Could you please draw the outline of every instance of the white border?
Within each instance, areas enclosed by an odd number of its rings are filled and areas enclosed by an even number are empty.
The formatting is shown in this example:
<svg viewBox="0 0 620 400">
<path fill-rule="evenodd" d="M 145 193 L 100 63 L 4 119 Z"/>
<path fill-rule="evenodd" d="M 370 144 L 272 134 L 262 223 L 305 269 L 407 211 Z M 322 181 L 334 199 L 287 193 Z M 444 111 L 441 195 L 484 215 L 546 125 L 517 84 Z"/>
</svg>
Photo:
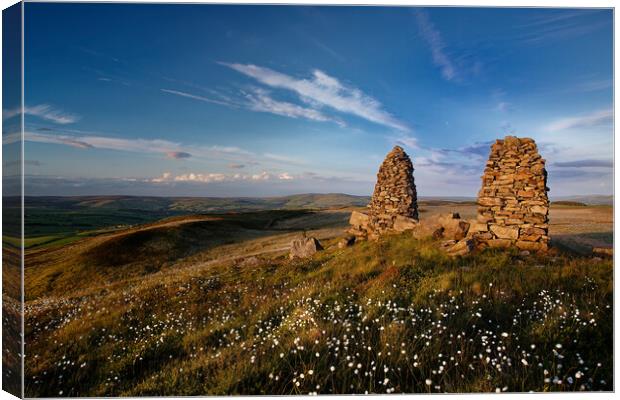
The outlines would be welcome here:
<svg viewBox="0 0 620 400">
<path fill-rule="evenodd" d="M 439 1 L 435 0 L 415 1 L 388 1 L 338 0 L 333 1 L 327 0 L 301 1 L 297 0 L 243 0 L 238 2 L 225 0 L 213 1 L 151 0 L 145 1 L 134 0 L 128 1 L 114 0 L 104 1 L 84 0 L 78 2 L 89 3 L 145 3 L 216 4 L 287 4 L 310 5 L 340 5 L 425 6 L 498 7 L 547 7 L 568 8 L 572 7 L 601 8 L 614 8 L 614 78 L 618 75 L 618 64 L 616 60 L 617 48 L 619 36 L 615 26 L 615 1 L 611 0 L 537 0 L 505 0 L 501 1 L 483 0 L 474 1 L 460 0 Z M 536 393 L 470 394 L 433 394 L 431 398 L 444 399 L 465 399 L 488 398 L 492 396 L 498 396 L 502 399 L 540 398 L 549 399 L 582 399 L 586 397 L 594 399 L 610 399 L 615 398 L 615 393 L 595 393 L 564 392 L 560 393 Z M 618 331 L 619 311 L 615 301 L 619 286 L 615 280 L 614 285 L 614 350 L 614 387 L 617 391 L 619 387 L 619 375 L 616 370 L 617 341 Z M 616 222 L 620 216 L 619 203 L 615 195 L 615 189 L 620 180 L 620 175 L 615 173 L 618 165 L 614 164 L 614 266 L 619 265 L 620 258 L 615 240 L 615 234 Z M 17 2 L 12 0 L 0 0 L 1 9 L 7 8 Z M 24 72 L 23 47 L 24 11 L 22 8 L 22 77 Z M 11 394 L 0 391 L 0 400 L 15 399 Z M 615 139 L 615 117 L 614 120 L 614 160 L 620 145 Z M 418 398 L 423 395 L 389 395 L 410 398 Z M 615 102 L 616 87 L 614 79 L 614 117 L 616 114 L 617 106 Z M 344 395 L 334 395 L 329 398 L 338 399 L 351 398 Z M 26 2 L 69 2 L 67 1 L 52 1 L 28 0 Z M 22 108 L 24 105 L 24 83 L 22 79 Z M 253 399 L 258 396 L 239 396 L 235 397 Z M 168 397 L 168 399 L 186 399 L 183 397 Z M 277 398 L 277 396 L 261 396 L 261 398 Z M 22 134 L 22 164 L 24 147 Z M 23 287 L 23 268 L 22 270 L 22 289 Z M 22 114 L 22 130 L 24 120 Z M 614 281 L 616 276 L 614 269 Z"/>
</svg>

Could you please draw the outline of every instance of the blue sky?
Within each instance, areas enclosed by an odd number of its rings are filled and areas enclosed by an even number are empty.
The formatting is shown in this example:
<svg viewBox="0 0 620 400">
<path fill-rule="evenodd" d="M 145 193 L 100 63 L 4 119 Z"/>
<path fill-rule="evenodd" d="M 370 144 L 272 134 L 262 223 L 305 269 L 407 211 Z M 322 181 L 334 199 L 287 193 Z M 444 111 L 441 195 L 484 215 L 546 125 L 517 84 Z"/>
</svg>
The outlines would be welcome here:
<svg viewBox="0 0 620 400">
<path fill-rule="evenodd" d="M 26 154 L 27 194 L 110 194 L 231 196 L 263 196 L 310 192 L 372 193 L 376 172 L 385 154 L 396 144 L 402 145 L 413 159 L 416 182 L 420 196 L 450 195 L 475 196 L 491 141 L 509 134 L 534 138 L 548 164 L 550 195 L 612 194 L 613 178 L 612 10 L 564 9 L 349 7 L 75 4 L 25 4 Z M 14 118 L 14 110 L 4 109 L 4 119 Z"/>
</svg>

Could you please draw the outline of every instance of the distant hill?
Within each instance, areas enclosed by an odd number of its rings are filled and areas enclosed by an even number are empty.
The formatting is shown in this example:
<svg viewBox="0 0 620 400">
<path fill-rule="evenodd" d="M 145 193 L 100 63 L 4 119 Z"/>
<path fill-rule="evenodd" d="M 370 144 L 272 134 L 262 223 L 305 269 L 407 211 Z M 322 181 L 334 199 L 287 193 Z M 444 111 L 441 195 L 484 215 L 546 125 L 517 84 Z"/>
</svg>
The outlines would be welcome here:
<svg viewBox="0 0 620 400">
<path fill-rule="evenodd" d="M 26 219 L 25 237 L 39 237 L 46 241 L 52 241 L 82 232 L 89 232 L 101 229 L 129 227 L 170 217 L 192 214 L 218 214 L 275 210 L 310 210 L 364 206 L 370 201 L 369 197 L 335 193 L 331 194 L 303 194 L 279 197 L 257 198 L 234 197 L 230 198 L 200 197 L 154 197 L 132 196 L 69 196 L 65 197 L 55 196 L 30 196 L 25 198 Z"/>
<path fill-rule="evenodd" d="M 569 201 L 574 202 L 583 203 L 587 205 L 613 205 L 614 201 L 613 195 L 576 195 L 572 196 L 564 196 L 552 197 L 552 202 L 563 201 Z"/>
</svg>

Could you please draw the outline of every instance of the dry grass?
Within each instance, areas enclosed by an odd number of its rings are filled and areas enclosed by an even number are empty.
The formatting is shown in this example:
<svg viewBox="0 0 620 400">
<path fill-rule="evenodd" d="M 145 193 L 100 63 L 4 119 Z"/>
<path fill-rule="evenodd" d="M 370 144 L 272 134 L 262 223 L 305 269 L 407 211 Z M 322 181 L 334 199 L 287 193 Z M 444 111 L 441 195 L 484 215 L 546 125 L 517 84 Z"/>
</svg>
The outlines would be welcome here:
<svg viewBox="0 0 620 400">
<path fill-rule="evenodd" d="M 306 261 L 288 261 L 283 246 L 298 232 L 272 231 L 266 236 L 185 254 L 156 271 L 102 282 L 93 279 L 65 292 L 56 290 L 27 303 L 26 396 L 59 396 L 356 393 L 600 390 L 612 390 L 612 261 L 572 255 L 522 256 L 513 252 L 492 251 L 453 260 L 437 250 L 433 242 L 417 241 L 406 235 L 395 236 L 378 243 L 361 243 L 343 250 L 331 248 Z M 329 245 L 342 228 L 331 216 L 333 225 L 315 232 Z M 305 216 L 295 216 L 292 221 L 268 222 L 269 229 L 294 226 Z M 259 254 L 259 261 L 246 264 L 242 258 Z"/>
</svg>

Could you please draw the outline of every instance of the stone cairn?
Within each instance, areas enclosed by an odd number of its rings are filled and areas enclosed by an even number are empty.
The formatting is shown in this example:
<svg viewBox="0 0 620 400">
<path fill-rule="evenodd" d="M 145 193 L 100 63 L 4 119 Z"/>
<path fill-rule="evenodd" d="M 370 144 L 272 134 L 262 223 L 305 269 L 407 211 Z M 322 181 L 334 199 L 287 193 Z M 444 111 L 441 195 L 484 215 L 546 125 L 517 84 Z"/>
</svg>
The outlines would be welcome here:
<svg viewBox="0 0 620 400">
<path fill-rule="evenodd" d="M 516 247 L 523 250 L 544 251 L 548 249 L 548 217 L 549 203 L 547 195 L 547 173 L 545 169 L 545 160 L 540 157 L 534 139 L 508 136 L 502 140 L 498 140 L 491 146 L 491 150 L 482 179 L 482 187 L 478 195 L 478 210 L 477 221 L 471 224 L 468 234 L 481 247 Z"/>
<path fill-rule="evenodd" d="M 409 157 L 400 146 L 396 146 L 387 155 L 381 166 L 377 175 L 377 181 L 372 198 L 368 206 L 368 214 L 353 211 L 350 222 L 353 227 L 348 231 L 359 238 L 378 238 L 381 234 L 392 231 L 400 232 L 415 227 L 418 221 L 417 194 L 413 174 L 413 166 Z"/>
</svg>

